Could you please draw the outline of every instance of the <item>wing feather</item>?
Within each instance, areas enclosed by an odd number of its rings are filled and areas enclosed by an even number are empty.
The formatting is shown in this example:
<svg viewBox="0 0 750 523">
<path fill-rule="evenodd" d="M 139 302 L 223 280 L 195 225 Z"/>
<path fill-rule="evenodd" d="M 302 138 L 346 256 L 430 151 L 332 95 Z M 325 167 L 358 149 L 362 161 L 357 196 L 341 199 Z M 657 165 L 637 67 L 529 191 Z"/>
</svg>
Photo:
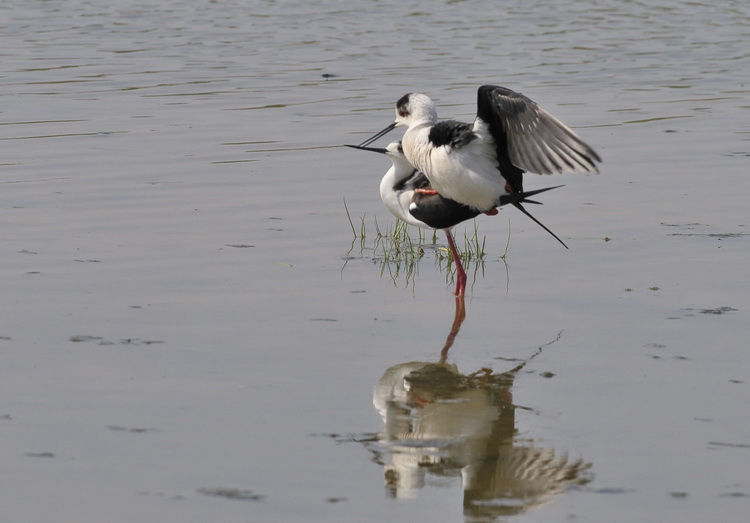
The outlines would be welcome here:
<svg viewBox="0 0 750 523">
<path fill-rule="evenodd" d="M 508 160 L 519 169 L 540 174 L 560 173 L 564 171 L 592 173 L 599 172 L 595 162 L 601 161 L 597 153 L 588 145 L 579 138 L 577 134 L 563 123 L 526 96 L 508 89 L 496 86 L 483 86 L 479 89 L 478 118 L 487 122 L 494 135 L 501 131 L 500 140 L 505 141 Z"/>
</svg>

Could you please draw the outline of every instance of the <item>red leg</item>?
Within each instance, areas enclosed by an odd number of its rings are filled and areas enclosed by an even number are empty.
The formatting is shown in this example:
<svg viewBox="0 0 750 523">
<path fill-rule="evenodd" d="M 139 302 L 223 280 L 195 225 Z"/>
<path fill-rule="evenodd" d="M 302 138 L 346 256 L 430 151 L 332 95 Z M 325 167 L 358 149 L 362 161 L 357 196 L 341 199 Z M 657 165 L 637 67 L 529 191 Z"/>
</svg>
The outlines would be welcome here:
<svg viewBox="0 0 750 523">
<path fill-rule="evenodd" d="M 441 356 L 439 362 L 440 364 L 444 364 L 447 360 L 448 352 L 454 343 L 463 322 L 466 316 L 464 297 L 458 295 L 455 299 L 455 311 L 454 320 L 449 334 L 446 340 L 446 342 L 441 352 Z"/>
<path fill-rule="evenodd" d="M 453 259 L 456 266 L 456 283 L 455 294 L 458 296 L 462 296 L 465 294 L 465 290 L 467 278 L 466 274 L 462 265 L 460 257 L 456 248 L 454 242 L 451 232 L 446 229 L 445 231 Z"/>
</svg>

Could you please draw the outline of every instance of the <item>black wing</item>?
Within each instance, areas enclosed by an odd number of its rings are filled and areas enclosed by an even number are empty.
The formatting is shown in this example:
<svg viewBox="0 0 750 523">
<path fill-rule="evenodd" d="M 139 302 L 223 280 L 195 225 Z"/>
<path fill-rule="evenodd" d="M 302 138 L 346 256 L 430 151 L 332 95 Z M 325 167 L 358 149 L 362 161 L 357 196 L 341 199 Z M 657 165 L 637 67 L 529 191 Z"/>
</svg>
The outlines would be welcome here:
<svg viewBox="0 0 750 523">
<path fill-rule="evenodd" d="M 526 96 L 503 87 L 486 85 L 479 88 L 477 117 L 489 126 L 489 132 L 495 137 L 500 171 L 515 191 L 520 192 L 513 184 L 521 183 L 523 170 L 543 174 L 580 171 L 590 173 L 598 172 L 595 162 L 602 161 L 597 153 L 585 143 L 568 127 Z"/>
<path fill-rule="evenodd" d="M 496 141 L 496 155 L 498 162 L 498 168 L 502 176 L 511 187 L 515 193 L 523 192 L 523 170 L 512 163 L 509 154 L 509 143 L 505 120 L 500 111 L 496 108 L 494 91 L 499 88 L 511 93 L 513 92 L 497 86 L 486 85 L 479 88 L 478 92 L 477 115 L 489 128 L 489 132 Z M 515 104 L 511 101 L 506 106 L 506 110 L 511 114 L 515 111 L 524 111 L 523 105 Z"/>
</svg>

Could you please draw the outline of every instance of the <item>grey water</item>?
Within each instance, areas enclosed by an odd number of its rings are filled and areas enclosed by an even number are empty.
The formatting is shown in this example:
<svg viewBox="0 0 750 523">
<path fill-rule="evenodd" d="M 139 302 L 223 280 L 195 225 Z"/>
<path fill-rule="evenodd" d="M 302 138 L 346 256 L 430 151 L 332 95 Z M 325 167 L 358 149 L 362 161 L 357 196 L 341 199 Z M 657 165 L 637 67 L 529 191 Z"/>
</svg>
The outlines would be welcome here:
<svg viewBox="0 0 750 523">
<path fill-rule="evenodd" d="M 750 504 L 750 278 L 750 212 L 750 4 L 737 0 L 711 2 L 582 0 L 464 1 L 169 1 L 11 0 L 0 5 L 0 216 L 3 252 L 0 262 L 0 507 L 7 522 L 398 521 L 744 521 Z M 442 236 L 410 234 L 423 256 L 397 257 L 378 233 L 395 227 L 376 190 L 389 161 L 340 146 L 364 139 L 393 121 L 393 103 L 406 92 L 423 92 L 435 99 L 441 117 L 472 120 L 477 86 L 492 83 L 523 92 L 570 126 L 603 157 L 600 175 L 525 176 L 527 190 L 563 183 L 532 210 L 571 247 L 569 252 L 513 208 L 456 228 L 460 246 L 478 236 L 485 256 L 466 261 L 470 284 L 465 299 L 455 299 Z"/>
</svg>

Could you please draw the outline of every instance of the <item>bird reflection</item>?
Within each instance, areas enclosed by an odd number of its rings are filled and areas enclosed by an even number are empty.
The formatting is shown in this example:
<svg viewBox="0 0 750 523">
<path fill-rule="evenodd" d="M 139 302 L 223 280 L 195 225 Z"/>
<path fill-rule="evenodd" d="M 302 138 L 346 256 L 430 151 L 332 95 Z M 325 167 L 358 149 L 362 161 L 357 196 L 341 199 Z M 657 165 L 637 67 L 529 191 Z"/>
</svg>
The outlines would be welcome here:
<svg viewBox="0 0 750 523">
<path fill-rule="evenodd" d="M 415 362 L 399 364 L 387 369 L 375 388 L 373 401 L 384 422 L 384 431 L 365 443 L 377 462 L 384 466 L 386 490 L 394 498 L 415 498 L 421 488 L 444 484 L 452 478 L 461 477 L 464 493 L 464 514 L 467 520 L 491 520 L 498 517 L 521 513 L 546 502 L 569 486 L 590 482 L 589 464 L 537 445 L 530 438 L 518 439 L 515 424 L 515 409 L 511 389 L 518 372 L 545 347 L 540 347 L 535 354 L 509 371 L 497 375 L 488 367 L 463 375 L 455 364 L 447 363 L 448 352 L 454 342 L 466 315 L 463 297 L 456 297 L 453 324 L 437 362 Z"/>
</svg>

